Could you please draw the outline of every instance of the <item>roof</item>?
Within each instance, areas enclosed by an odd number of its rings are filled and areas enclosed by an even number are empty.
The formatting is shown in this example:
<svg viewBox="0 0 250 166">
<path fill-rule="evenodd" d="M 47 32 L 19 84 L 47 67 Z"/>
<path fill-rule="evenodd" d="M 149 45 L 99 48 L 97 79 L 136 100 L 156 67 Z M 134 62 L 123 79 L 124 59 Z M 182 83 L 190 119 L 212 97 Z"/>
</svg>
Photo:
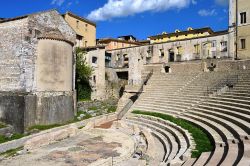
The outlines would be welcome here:
<svg viewBox="0 0 250 166">
<path fill-rule="evenodd" d="M 70 41 L 64 38 L 63 34 L 58 30 L 54 30 L 52 31 L 47 31 L 41 36 L 37 38 L 42 39 L 46 39 L 57 40 L 64 41 L 72 45 L 73 45 L 75 44 Z"/>
<path fill-rule="evenodd" d="M 112 38 L 102 38 L 104 39 L 100 39 L 96 42 L 101 43 L 107 43 L 112 41 L 124 43 L 132 44 L 143 45 L 139 42 L 137 42 L 124 40 Z"/>
<path fill-rule="evenodd" d="M 100 46 L 99 45 L 95 46 L 83 47 L 80 48 L 87 51 L 99 49 L 105 49 L 105 46 Z"/>
<path fill-rule="evenodd" d="M 2 20 L 0 18 L 0 23 L 2 23 L 12 21 L 23 19 L 28 17 L 29 16 L 38 14 L 47 12 L 52 11 L 58 11 L 55 9 L 50 9 L 52 10 L 43 11 L 31 14 L 29 14 L 21 16 L 10 18 L 6 18 Z"/>
<path fill-rule="evenodd" d="M 118 38 L 130 38 L 130 37 L 136 40 L 136 39 L 137 38 L 132 35 L 125 35 L 123 36 L 118 36 Z"/>
<path fill-rule="evenodd" d="M 225 35 L 229 33 L 228 30 L 222 30 L 224 31 L 219 31 L 215 32 L 212 34 L 208 36 L 202 36 L 185 39 L 181 39 L 173 41 L 168 41 L 156 43 L 148 44 L 148 46 L 159 45 L 157 44 L 172 43 L 182 41 L 194 40 L 195 39 L 207 38 L 221 35 Z M 123 48 L 119 48 L 111 50 L 108 51 L 112 51 L 131 48 L 141 47 L 139 46 L 130 46 L 132 47 Z"/>
<path fill-rule="evenodd" d="M 26 16 L 21 16 L 12 18 L 0 19 L 0 23 L 2 23 L 12 21 L 23 19 L 28 17 L 30 15 L 24 15 Z"/>
<path fill-rule="evenodd" d="M 194 29 L 190 30 L 177 32 L 166 34 L 164 34 L 152 36 L 148 37 L 151 39 L 157 39 L 165 37 L 170 37 L 180 35 L 184 35 L 196 33 L 201 33 L 208 32 L 209 34 L 213 34 L 214 32 L 210 27 L 206 27 L 204 28 Z"/>
<path fill-rule="evenodd" d="M 83 21 L 92 25 L 96 27 L 96 23 L 85 18 L 79 16 L 71 12 L 66 12 L 66 13 L 61 15 L 64 17 L 66 16 L 64 15 L 68 15 L 77 19 Z"/>
</svg>

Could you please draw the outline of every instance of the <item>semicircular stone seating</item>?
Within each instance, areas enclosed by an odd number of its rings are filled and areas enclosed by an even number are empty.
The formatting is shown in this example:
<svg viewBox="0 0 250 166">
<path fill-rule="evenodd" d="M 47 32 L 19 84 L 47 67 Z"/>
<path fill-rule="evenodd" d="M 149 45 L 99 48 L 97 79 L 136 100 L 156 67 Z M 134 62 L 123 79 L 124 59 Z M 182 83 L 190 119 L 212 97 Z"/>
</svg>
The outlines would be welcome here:
<svg viewBox="0 0 250 166">
<path fill-rule="evenodd" d="M 201 128 L 210 136 L 214 143 L 214 151 L 210 152 L 205 152 L 197 159 L 192 159 L 189 154 L 195 146 L 189 133 L 180 127 L 169 122 L 153 117 L 143 115 L 135 115 L 127 114 L 126 123 L 135 124 L 144 128 L 149 128 L 154 136 L 158 138 L 164 144 L 165 156 L 162 161 L 166 164 L 193 165 L 213 165 L 239 165 L 241 166 L 250 165 L 250 88 L 250 70 L 244 70 L 246 71 L 224 72 L 194 73 L 190 74 L 182 73 L 170 74 L 154 73 L 144 88 L 143 94 L 139 98 L 132 107 L 131 110 L 135 110 L 155 112 L 172 115 L 185 120 Z M 233 87 L 228 88 L 225 80 L 230 79 L 236 81 Z M 207 87 L 217 87 L 217 89 L 212 89 Z M 237 75 L 237 82 L 235 79 Z M 223 86 L 223 80 L 225 83 Z"/>
</svg>

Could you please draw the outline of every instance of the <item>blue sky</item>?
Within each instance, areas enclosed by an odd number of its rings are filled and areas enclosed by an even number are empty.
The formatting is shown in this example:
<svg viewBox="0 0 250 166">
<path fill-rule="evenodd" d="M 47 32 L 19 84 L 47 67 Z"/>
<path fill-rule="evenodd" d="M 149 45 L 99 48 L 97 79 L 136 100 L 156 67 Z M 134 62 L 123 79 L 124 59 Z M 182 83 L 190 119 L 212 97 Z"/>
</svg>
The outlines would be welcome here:
<svg viewBox="0 0 250 166">
<path fill-rule="evenodd" d="M 0 17 L 6 18 L 10 17 L 14 17 L 31 13 L 50 9 L 54 8 L 63 13 L 66 11 L 70 11 L 81 16 L 97 21 L 97 38 L 110 37 L 114 37 L 131 34 L 140 39 L 145 39 L 149 36 L 159 34 L 163 32 L 172 32 L 176 29 L 184 30 L 189 27 L 198 28 L 208 26 L 217 31 L 227 29 L 228 25 L 228 5 L 227 7 L 228 0 L 11 0 L 5 1 L 5 0 L 1 3 L 0 10 Z"/>
</svg>

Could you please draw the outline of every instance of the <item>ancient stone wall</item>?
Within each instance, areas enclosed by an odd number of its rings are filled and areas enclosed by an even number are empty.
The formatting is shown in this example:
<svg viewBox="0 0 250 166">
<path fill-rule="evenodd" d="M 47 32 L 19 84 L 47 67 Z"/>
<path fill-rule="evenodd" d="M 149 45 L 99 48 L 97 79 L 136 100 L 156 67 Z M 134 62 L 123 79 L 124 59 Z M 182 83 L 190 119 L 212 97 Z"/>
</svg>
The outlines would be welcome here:
<svg viewBox="0 0 250 166">
<path fill-rule="evenodd" d="M 57 11 L 53 10 L 50 11 L 38 13 L 0 23 L 0 90 L 1 94 L 0 111 L 0 119 L 14 126 L 16 131 L 21 132 L 28 127 L 37 124 L 49 124 L 66 122 L 74 117 L 74 69 L 75 63 L 73 52 L 73 45 L 75 41 L 76 34 Z"/>
<path fill-rule="evenodd" d="M 25 75 L 24 73 L 27 72 L 23 69 L 23 65 L 28 62 L 27 61 L 25 57 L 26 57 L 27 52 L 29 52 L 29 44 L 25 39 L 25 35 L 27 32 L 28 18 L 9 22 L 3 23 L 0 24 L 0 90 L 3 91 L 24 91 L 26 90 L 26 86 L 25 82 L 31 81 L 32 82 L 31 80 L 26 80 Z"/>
<path fill-rule="evenodd" d="M 1 93 L 0 96 L 0 121 L 2 121 L 13 126 L 15 131 L 19 132 L 23 132 L 24 128 L 24 119 L 25 101 L 25 94 L 21 95 L 15 94 L 11 94 Z"/>
</svg>

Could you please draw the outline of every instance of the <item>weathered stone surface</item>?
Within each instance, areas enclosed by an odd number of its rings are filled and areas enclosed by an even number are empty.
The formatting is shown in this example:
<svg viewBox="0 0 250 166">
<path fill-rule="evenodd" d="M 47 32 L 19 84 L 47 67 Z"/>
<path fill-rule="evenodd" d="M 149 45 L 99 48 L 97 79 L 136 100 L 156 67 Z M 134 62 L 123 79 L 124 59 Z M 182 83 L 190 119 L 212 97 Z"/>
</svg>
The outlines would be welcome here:
<svg viewBox="0 0 250 166">
<path fill-rule="evenodd" d="M 29 140 L 24 144 L 24 149 L 28 150 L 29 151 L 43 146 L 48 145 L 56 141 L 60 141 L 69 137 L 72 137 L 76 135 L 78 129 L 75 127 L 71 127 L 57 131 L 48 133 L 41 135 L 40 135 Z"/>
<path fill-rule="evenodd" d="M 0 23 L 0 92 L 6 92 L 0 96 L 3 100 L 0 101 L 0 119 L 10 124 L 14 125 L 15 130 L 19 132 L 23 131 L 26 127 L 38 124 L 42 124 L 63 123 L 73 118 L 74 114 L 74 100 L 73 96 L 74 86 L 74 64 L 73 45 L 75 41 L 76 34 L 56 10 L 37 13 L 14 19 L 7 20 Z M 9 92 L 15 92 L 14 96 Z M 48 48 L 43 46 L 51 46 Z"/>
</svg>

